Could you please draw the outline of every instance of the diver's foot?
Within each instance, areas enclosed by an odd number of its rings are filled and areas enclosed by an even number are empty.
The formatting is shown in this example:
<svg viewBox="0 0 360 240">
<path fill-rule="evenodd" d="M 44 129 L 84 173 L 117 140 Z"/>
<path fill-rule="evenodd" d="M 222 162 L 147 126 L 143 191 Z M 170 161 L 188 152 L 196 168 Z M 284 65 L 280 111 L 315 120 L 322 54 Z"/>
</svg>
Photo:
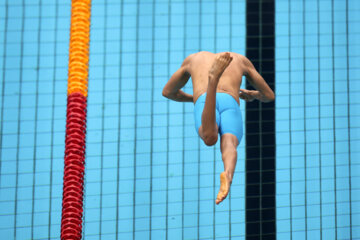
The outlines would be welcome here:
<svg viewBox="0 0 360 240">
<path fill-rule="evenodd" d="M 217 55 L 214 61 L 212 66 L 209 71 L 209 83 L 213 81 L 217 84 L 221 76 L 225 70 L 229 65 L 231 62 L 233 58 L 231 57 L 229 52 L 226 52 L 219 55 Z"/>
<path fill-rule="evenodd" d="M 218 204 L 224 200 L 227 196 L 229 192 L 231 183 L 230 177 L 228 176 L 227 176 L 226 172 L 222 172 L 220 175 L 220 189 L 218 195 L 217 194 L 216 204 Z"/>
</svg>

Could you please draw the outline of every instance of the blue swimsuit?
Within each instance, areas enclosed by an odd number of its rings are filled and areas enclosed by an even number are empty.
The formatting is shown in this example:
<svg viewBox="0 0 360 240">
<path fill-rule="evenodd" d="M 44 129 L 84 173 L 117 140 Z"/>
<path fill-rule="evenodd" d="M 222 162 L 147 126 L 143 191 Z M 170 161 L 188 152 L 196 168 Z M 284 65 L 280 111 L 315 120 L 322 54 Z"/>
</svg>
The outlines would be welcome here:
<svg viewBox="0 0 360 240">
<path fill-rule="evenodd" d="M 230 133 L 236 136 L 239 144 L 241 140 L 243 133 L 243 125 L 241 112 L 239 106 L 237 102 L 230 94 L 217 92 L 216 95 L 216 123 L 217 123 L 220 135 L 221 136 L 226 133 Z M 195 124 L 196 130 L 199 134 L 199 130 L 201 123 L 202 113 L 205 105 L 206 93 L 198 98 L 195 104 L 194 110 Z"/>
</svg>

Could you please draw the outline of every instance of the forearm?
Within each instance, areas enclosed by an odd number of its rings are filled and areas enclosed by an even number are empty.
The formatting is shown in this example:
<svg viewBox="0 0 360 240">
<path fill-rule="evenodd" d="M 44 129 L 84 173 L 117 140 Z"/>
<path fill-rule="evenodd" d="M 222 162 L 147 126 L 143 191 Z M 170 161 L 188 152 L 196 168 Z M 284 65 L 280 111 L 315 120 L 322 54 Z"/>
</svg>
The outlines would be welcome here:
<svg viewBox="0 0 360 240">
<path fill-rule="evenodd" d="M 255 92 L 253 96 L 258 100 L 265 103 L 269 102 L 274 101 L 274 98 L 276 97 L 272 96 L 267 96 L 259 91 L 255 91 Z"/>
<path fill-rule="evenodd" d="M 193 96 L 182 91 L 183 90 L 178 90 L 178 91 L 174 93 L 166 94 L 163 93 L 163 96 L 175 101 L 182 102 L 193 102 Z"/>
</svg>

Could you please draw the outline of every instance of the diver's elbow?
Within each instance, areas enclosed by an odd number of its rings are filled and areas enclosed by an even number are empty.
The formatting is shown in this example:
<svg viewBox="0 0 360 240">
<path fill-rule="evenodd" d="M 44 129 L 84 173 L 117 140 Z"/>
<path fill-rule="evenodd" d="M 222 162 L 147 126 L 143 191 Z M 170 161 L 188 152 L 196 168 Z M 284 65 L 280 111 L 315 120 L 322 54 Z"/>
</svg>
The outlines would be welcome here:
<svg viewBox="0 0 360 240">
<path fill-rule="evenodd" d="M 170 91 L 164 90 L 163 89 L 162 95 L 166 98 L 171 99 L 169 100 L 174 100 L 175 94 Z"/>
<path fill-rule="evenodd" d="M 271 102 L 275 100 L 275 95 L 273 92 L 269 97 L 269 102 Z"/>
<path fill-rule="evenodd" d="M 170 92 L 165 89 L 163 89 L 162 94 L 163 97 L 169 98 Z"/>
<path fill-rule="evenodd" d="M 263 102 L 267 103 L 270 102 L 271 102 L 275 100 L 275 96 L 274 93 L 271 93 L 264 95 L 262 103 Z"/>
</svg>

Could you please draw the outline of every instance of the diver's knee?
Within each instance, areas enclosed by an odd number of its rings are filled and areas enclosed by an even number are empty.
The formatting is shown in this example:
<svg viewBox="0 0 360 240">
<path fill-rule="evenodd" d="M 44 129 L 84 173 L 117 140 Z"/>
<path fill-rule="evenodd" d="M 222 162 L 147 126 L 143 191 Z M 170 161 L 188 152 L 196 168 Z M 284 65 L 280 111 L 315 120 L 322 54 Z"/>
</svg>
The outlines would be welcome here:
<svg viewBox="0 0 360 240">
<path fill-rule="evenodd" d="M 212 146 L 215 145 L 218 139 L 218 134 L 216 133 L 207 133 L 209 134 L 205 134 L 203 135 L 203 139 L 204 143 L 208 146 Z"/>
</svg>

